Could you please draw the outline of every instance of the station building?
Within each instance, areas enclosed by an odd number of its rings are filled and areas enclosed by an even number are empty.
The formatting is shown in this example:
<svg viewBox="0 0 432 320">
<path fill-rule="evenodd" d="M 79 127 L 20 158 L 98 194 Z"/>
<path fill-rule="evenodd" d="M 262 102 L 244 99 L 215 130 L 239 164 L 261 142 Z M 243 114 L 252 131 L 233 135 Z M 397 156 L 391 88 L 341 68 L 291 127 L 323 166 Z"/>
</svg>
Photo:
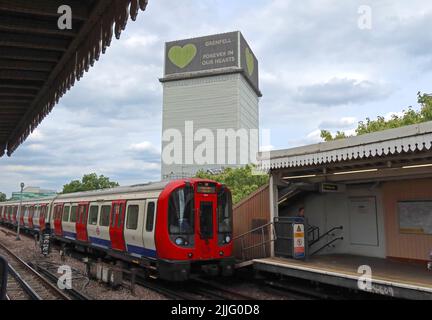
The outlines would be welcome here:
<svg viewBox="0 0 432 320">
<path fill-rule="evenodd" d="M 243 230 L 236 229 L 237 253 L 238 257 L 252 262 L 257 270 L 273 272 L 357 289 L 359 273 L 369 268 L 373 281 L 373 291 L 398 297 L 432 299 L 432 272 L 427 269 L 428 261 L 432 261 L 432 122 L 424 123 L 290 149 L 272 151 L 269 155 L 259 154 L 261 166 L 270 172 L 270 184 L 236 206 L 234 218 Z M 295 231 L 291 227 L 297 223 L 304 223 L 304 245 L 296 246 Z M 297 260 L 296 249 L 304 250 Z"/>
</svg>

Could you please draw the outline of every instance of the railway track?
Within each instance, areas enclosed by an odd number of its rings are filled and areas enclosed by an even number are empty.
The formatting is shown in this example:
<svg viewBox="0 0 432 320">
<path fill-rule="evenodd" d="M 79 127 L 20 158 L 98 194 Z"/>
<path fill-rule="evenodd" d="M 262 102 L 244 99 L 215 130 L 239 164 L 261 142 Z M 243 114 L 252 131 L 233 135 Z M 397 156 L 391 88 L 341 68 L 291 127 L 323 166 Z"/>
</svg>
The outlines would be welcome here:
<svg viewBox="0 0 432 320">
<path fill-rule="evenodd" d="M 33 268 L 7 248 L 4 244 L 0 243 L 0 254 L 6 258 L 9 264 L 9 270 L 7 290 L 7 298 L 10 300 L 71 300 L 69 296 L 68 296 L 52 284 Z"/>
<path fill-rule="evenodd" d="M 53 283 L 57 283 L 59 278 L 58 277 L 47 264 L 48 263 L 44 263 L 38 262 L 40 263 L 30 264 L 31 268 L 32 267 Z M 72 300 L 94 300 L 91 297 L 83 293 L 75 288 L 69 288 L 71 289 L 64 290 L 64 293 L 69 296 Z M 73 276 L 72 280 L 77 280 Z M 74 284 L 77 281 L 73 281 Z M 87 281 L 89 281 L 88 279 L 87 277 Z"/>
<path fill-rule="evenodd" d="M 215 282 L 216 281 L 205 280 L 199 277 L 193 277 L 190 283 L 194 284 L 194 289 L 197 289 L 198 293 L 201 293 L 217 299 L 226 300 L 256 300 L 256 298 L 252 296 L 241 293 L 228 288 Z"/>
</svg>

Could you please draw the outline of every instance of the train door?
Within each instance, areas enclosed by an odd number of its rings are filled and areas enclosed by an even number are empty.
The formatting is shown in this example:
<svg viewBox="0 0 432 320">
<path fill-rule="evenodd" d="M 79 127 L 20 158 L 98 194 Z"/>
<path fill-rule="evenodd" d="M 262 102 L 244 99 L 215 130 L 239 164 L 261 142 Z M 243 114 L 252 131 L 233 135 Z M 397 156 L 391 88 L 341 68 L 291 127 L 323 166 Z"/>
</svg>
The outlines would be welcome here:
<svg viewBox="0 0 432 320">
<path fill-rule="evenodd" d="M 12 221 L 15 226 L 17 223 L 17 215 L 18 207 L 16 206 L 13 207 L 13 212 Z"/>
<path fill-rule="evenodd" d="M 63 204 L 56 204 L 54 208 L 54 220 L 53 218 L 54 224 L 54 231 L 55 235 L 60 236 L 64 235 L 63 234 L 62 225 L 62 218 L 63 208 Z"/>
<path fill-rule="evenodd" d="M 22 208 L 23 212 L 23 221 L 24 219 L 23 223 L 24 227 L 28 228 L 29 226 L 28 220 L 29 212 L 29 208 L 30 207 L 26 206 Z"/>
<path fill-rule="evenodd" d="M 40 209 L 39 220 L 39 225 L 41 233 L 43 230 L 44 232 L 46 221 L 47 221 L 46 217 L 47 217 L 48 208 L 47 204 L 42 204 Z"/>
<path fill-rule="evenodd" d="M 32 205 L 30 206 L 29 207 L 29 213 L 28 220 L 29 228 L 32 229 L 34 228 L 33 220 L 34 212 L 34 206 Z"/>
<path fill-rule="evenodd" d="M 146 248 L 143 237 L 143 228 L 145 208 L 145 200 L 136 200 L 134 201 L 128 201 L 126 206 L 125 221 L 124 236 L 126 244 L 127 250 L 131 255 L 140 256 L 147 256 Z"/>
<path fill-rule="evenodd" d="M 112 249 L 116 250 L 125 251 L 126 249 L 124 234 L 125 212 L 126 202 L 124 199 L 119 201 L 113 201 L 112 205 L 111 214 L 110 225 L 110 229 L 109 234 L 110 232 L 111 245 Z"/>
<path fill-rule="evenodd" d="M 155 256 L 156 249 L 155 244 L 155 238 L 154 233 L 155 227 L 157 199 L 149 199 L 146 203 L 146 211 L 144 223 L 144 228 L 143 237 L 145 248 L 149 249 L 150 251 L 151 249 Z"/>
<path fill-rule="evenodd" d="M 80 241 L 88 242 L 87 224 L 88 218 L 88 209 L 89 203 L 85 202 L 87 203 L 79 203 L 78 208 L 78 212 L 76 224 L 76 235 L 77 233 L 76 239 Z"/>
<path fill-rule="evenodd" d="M 213 255 L 217 249 L 217 238 L 216 221 L 217 199 L 217 193 L 200 193 L 198 192 L 196 196 L 195 206 L 196 206 L 195 210 L 198 214 L 196 216 L 197 234 L 196 243 L 196 247 L 202 259 L 210 259 Z"/>
<path fill-rule="evenodd" d="M 18 210 L 19 212 L 19 214 L 20 226 L 23 227 L 25 226 L 25 222 L 24 220 L 26 207 L 20 206 Z"/>
</svg>

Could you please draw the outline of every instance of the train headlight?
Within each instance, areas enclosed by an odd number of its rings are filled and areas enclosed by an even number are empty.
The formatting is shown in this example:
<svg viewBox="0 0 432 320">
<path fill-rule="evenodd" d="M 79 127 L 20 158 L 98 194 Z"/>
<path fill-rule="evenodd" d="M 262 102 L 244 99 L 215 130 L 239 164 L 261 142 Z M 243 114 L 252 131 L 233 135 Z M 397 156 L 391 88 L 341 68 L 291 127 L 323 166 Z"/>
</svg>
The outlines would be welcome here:
<svg viewBox="0 0 432 320">
<path fill-rule="evenodd" d="M 231 237 L 227 235 L 225 238 L 225 242 L 228 243 L 231 241 Z"/>
<path fill-rule="evenodd" d="M 180 246 L 184 244 L 185 242 L 183 238 L 179 237 L 175 239 L 175 243 Z"/>
</svg>

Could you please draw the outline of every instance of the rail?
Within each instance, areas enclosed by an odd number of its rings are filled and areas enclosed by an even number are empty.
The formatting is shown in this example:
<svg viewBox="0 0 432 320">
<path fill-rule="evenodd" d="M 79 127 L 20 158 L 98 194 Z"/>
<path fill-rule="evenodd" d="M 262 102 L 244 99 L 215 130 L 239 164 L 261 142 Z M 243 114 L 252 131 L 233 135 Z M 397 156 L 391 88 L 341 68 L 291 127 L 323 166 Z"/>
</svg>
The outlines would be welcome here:
<svg viewBox="0 0 432 320">
<path fill-rule="evenodd" d="M 330 241 L 315 251 L 310 254 L 311 256 L 316 254 L 325 248 L 328 247 L 332 244 L 337 241 L 345 239 L 342 237 L 338 237 L 336 238 L 335 238 Z"/>
<path fill-rule="evenodd" d="M 9 269 L 11 272 L 11 276 L 27 295 L 31 300 L 51 300 L 55 299 L 66 300 L 72 300 L 60 290 L 24 261 L 3 244 L 0 242 L 0 249 L 4 254 L 9 263 Z M 10 292 L 10 287 L 8 282 L 8 296 L 11 297 Z"/>
<path fill-rule="evenodd" d="M 309 242 L 310 247 L 311 246 L 320 241 L 325 237 L 328 235 L 329 235 L 336 230 L 343 230 L 343 226 L 337 226 L 332 228 L 320 236 L 315 240 L 311 242 Z"/>
<path fill-rule="evenodd" d="M 270 222 L 250 230 L 240 235 L 233 238 L 233 242 L 240 242 L 240 246 L 241 260 L 244 261 L 254 258 L 266 257 L 271 252 L 267 245 L 276 240 L 276 235 L 273 222 Z M 249 253 L 254 249 L 259 249 L 259 252 L 253 252 L 253 258 Z"/>
</svg>

